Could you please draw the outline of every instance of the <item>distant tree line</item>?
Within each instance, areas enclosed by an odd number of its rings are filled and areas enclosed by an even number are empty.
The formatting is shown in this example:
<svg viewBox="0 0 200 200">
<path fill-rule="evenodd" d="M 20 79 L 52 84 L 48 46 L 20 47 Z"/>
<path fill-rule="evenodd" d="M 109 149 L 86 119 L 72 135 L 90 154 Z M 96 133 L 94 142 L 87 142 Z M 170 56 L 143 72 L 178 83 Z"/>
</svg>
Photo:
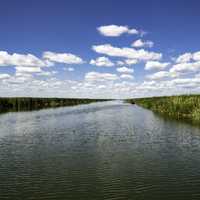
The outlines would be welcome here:
<svg viewBox="0 0 200 200">
<path fill-rule="evenodd" d="M 23 97 L 19 97 L 17 98 L 0 98 L 0 112 L 15 111 L 38 110 L 37 109 L 49 108 L 65 106 L 72 106 L 80 104 L 86 104 L 94 102 L 108 101 L 105 99 L 89 99 L 69 98 L 35 98 Z"/>
</svg>

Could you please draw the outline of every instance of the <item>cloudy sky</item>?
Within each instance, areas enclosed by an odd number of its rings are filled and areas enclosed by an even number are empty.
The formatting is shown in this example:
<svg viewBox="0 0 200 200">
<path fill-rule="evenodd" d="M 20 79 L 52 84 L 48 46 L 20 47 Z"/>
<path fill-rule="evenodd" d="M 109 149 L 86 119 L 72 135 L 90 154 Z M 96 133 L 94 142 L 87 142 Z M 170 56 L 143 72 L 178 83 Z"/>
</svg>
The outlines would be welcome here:
<svg viewBox="0 0 200 200">
<path fill-rule="evenodd" d="M 41 1 L 31 0 L 1 0 L 0 13 L 0 96 L 29 96 L 52 97 L 79 97 L 102 98 L 121 98 L 192 93 L 200 93 L 200 2 L 196 0 L 171 0 L 167 1 L 155 0 L 126 0 L 122 1 L 106 0 L 72 0 L 45 0 Z"/>
</svg>

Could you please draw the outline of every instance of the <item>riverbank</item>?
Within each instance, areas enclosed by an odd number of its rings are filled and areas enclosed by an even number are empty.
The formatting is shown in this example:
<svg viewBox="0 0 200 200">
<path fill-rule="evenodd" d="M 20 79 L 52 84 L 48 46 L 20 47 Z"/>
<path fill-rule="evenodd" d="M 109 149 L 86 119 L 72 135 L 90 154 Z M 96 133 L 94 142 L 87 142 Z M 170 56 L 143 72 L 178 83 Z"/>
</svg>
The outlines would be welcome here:
<svg viewBox="0 0 200 200">
<path fill-rule="evenodd" d="M 191 121 L 192 122 L 196 123 L 200 123 L 200 95 L 183 95 L 179 96 L 161 97 L 142 98 L 136 99 L 131 99 L 127 100 L 127 102 L 138 105 L 151 110 L 157 113 L 161 114 L 165 116 L 172 117 L 178 119 L 186 119 Z"/>
<path fill-rule="evenodd" d="M 36 98 L 22 97 L 18 97 L 16 98 L 0 98 L 0 114 L 1 112 L 16 111 L 21 111 L 36 110 L 46 108 L 50 108 L 66 106 L 72 106 L 82 104 L 86 104 L 95 102 L 108 101 L 104 99 L 93 99 L 65 98 Z"/>
</svg>

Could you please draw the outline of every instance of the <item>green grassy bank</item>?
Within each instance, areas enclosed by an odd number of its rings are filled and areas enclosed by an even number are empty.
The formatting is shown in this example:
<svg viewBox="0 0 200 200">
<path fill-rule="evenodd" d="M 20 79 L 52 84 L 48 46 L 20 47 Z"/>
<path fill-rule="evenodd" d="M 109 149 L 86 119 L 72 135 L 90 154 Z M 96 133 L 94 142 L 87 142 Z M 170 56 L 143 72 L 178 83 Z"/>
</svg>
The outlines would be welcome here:
<svg viewBox="0 0 200 200">
<path fill-rule="evenodd" d="M 78 99 L 54 98 L 36 98 L 21 97 L 17 98 L 0 98 L 0 112 L 17 111 L 36 110 L 46 108 L 51 108 L 65 106 L 72 106 L 80 104 L 86 104 L 94 102 L 106 101 L 107 100 L 99 99 Z"/>
<path fill-rule="evenodd" d="M 126 100 L 130 103 L 134 103 L 138 105 L 151 110 L 155 112 L 166 116 L 173 117 L 177 119 L 187 119 L 193 122 L 198 123 L 200 124 L 200 95 L 183 95 L 181 96 L 160 97 L 142 98 L 136 99 L 132 99 Z"/>
</svg>

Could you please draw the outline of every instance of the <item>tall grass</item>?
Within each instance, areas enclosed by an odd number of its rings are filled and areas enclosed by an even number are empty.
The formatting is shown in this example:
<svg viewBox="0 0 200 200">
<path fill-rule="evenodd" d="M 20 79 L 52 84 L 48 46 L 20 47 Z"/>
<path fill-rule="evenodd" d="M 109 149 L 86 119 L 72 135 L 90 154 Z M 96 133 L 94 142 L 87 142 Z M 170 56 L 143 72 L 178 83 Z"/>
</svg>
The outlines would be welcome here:
<svg viewBox="0 0 200 200">
<path fill-rule="evenodd" d="M 200 95 L 183 95 L 181 96 L 159 97 L 144 98 L 136 99 L 129 99 L 128 102 L 137 104 L 148 109 L 150 109 L 155 112 L 172 117 L 174 117 L 180 119 L 187 119 L 197 123 L 200 123 Z"/>
<path fill-rule="evenodd" d="M 38 110 L 37 109 L 56 107 L 65 106 L 71 106 L 81 104 L 85 104 L 94 102 L 105 101 L 104 99 L 75 99 L 55 98 L 32 98 L 24 97 L 21 97 L 17 98 L 0 98 L 0 112 L 15 111 Z"/>
</svg>

